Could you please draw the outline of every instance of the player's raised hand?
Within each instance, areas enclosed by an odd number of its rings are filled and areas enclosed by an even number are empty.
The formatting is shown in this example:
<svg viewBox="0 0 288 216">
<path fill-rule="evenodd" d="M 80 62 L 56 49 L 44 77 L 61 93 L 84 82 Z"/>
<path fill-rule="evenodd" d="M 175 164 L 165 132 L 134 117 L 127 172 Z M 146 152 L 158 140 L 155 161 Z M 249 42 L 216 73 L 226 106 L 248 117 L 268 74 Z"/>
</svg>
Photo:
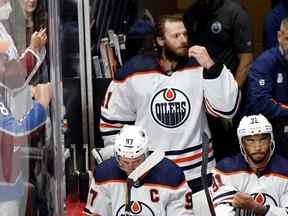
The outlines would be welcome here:
<svg viewBox="0 0 288 216">
<path fill-rule="evenodd" d="M 209 55 L 205 47 L 196 45 L 191 47 L 190 47 L 188 51 L 188 57 L 193 57 L 197 60 L 200 65 L 207 69 L 208 69 L 215 64 L 214 62 Z"/>
<path fill-rule="evenodd" d="M 31 37 L 31 41 L 30 48 L 36 52 L 38 52 L 44 47 L 47 42 L 47 39 L 46 28 L 42 29 L 39 30 L 41 31 L 35 31 L 32 35 Z"/>
</svg>

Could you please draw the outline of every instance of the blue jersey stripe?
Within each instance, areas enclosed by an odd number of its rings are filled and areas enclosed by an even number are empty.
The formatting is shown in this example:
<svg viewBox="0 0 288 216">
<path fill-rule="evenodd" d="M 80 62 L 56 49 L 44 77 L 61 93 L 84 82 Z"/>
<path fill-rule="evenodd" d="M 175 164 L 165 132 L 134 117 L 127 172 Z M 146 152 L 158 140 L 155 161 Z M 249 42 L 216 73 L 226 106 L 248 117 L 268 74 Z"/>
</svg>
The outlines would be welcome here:
<svg viewBox="0 0 288 216">
<path fill-rule="evenodd" d="M 0 131 L 1 131 L 13 136 L 24 136 L 29 134 L 33 131 L 44 125 L 47 118 L 47 114 L 46 111 L 42 105 L 38 103 L 34 103 L 32 109 L 23 120 L 19 121 L 18 121 L 12 116 L 10 114 L 6 116 L 2 115 L 0 119 Z"/>
</svg>

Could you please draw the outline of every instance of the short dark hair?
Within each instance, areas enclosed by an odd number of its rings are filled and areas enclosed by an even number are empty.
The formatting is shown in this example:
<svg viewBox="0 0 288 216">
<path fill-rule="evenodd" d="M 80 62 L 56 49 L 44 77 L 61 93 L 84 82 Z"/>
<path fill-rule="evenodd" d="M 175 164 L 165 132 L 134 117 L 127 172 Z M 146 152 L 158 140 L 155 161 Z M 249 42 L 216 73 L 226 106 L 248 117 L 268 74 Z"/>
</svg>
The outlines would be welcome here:
<svg viewBox="0 0 288 216">
<path fill-rule="evenodd" d="M 158 21 L 156 25 L 155 26 L 155 36 L 157 37 L 161 37 L 163 36 L 165 32 L 164 33 L 165 29 L 164 26 L 166 22 L 183 22 L 183 14 L 168 14 L 160 16 Z"/>
<path fill-rule="evenodd" d="M 281 32 L 287 32 L 288 28 L 288 18 L 284 18 L 281 22 L 280 29 Z"/>
</svg>

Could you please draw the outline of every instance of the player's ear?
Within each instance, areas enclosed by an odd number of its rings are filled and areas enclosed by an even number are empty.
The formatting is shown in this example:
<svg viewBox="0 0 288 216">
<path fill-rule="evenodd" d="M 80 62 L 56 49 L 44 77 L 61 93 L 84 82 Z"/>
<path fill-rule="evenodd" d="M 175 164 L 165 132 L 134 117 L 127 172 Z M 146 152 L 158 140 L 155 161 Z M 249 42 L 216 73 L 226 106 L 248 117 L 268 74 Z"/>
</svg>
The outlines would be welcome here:
<svg viewBox="0 0 288 216">
<path fill-rule="evenodd" d="M 282 32 L 281 31 L 277 31 L 277 36 L 278 42 L 281 42 L 282 36 Z"/>
<path fill-rule="evenodd" d="M 164 46 L 164 41 L 163 37 L 157 36 L 156 39 L 157 44 L 162 47 Z"/>
</svg>

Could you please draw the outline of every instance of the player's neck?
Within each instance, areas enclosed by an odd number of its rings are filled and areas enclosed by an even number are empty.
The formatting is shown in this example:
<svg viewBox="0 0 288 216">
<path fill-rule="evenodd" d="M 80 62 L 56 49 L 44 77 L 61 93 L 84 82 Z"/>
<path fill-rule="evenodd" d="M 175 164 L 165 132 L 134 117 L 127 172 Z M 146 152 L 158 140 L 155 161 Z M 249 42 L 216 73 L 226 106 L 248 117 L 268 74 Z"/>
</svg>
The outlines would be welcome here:
<svg viewBox="0 0 288 216">
<path fill-rule="evenodd" d="M 167 57 L 162 57 L 159 62 L 160 62 L 160 65 L 163 71 L 167 72 L 168 71 L 172 71 L 176 68 L 177 64 L 177 62 L 176 61 L 172 61 L 166 58 Z"/>
</svg>

